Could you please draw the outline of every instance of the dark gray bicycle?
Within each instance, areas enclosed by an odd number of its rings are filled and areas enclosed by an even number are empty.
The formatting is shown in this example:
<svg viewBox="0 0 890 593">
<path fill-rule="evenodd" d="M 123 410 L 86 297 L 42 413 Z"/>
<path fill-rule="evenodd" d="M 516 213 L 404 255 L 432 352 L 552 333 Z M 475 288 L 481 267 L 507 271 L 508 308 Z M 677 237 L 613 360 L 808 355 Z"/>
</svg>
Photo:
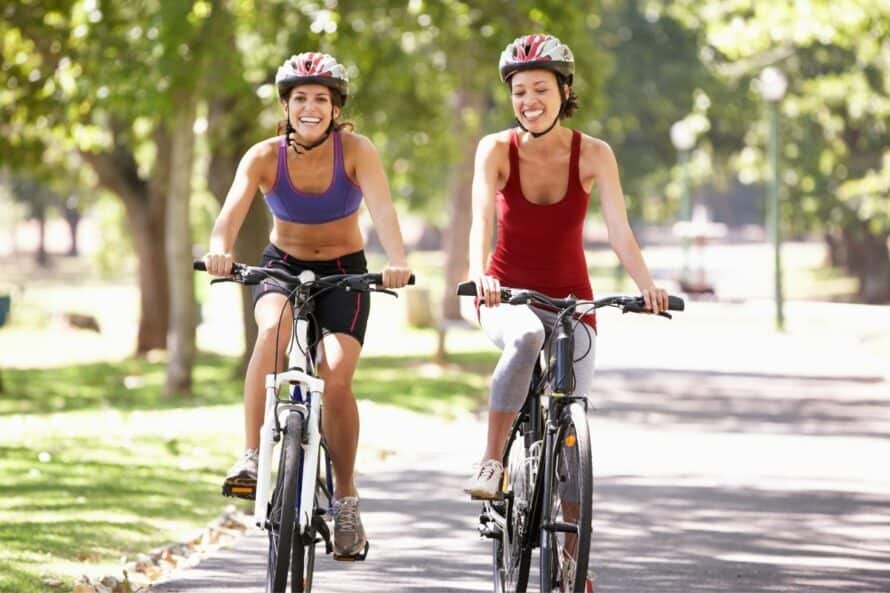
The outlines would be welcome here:
<svg viewBox="0 0 890 593">
<path fill-rule="evenodd" d="M 527 590 L 533 548 L 539 548 L 541 592 L 585 592 L 592 525 L 592 457 L 587 416 L 588 398 L 574 395 L 574 329 L 584 315 L 603 307 L 616 307 L 626 312 L 647 313 L 642 297 L 614 296 L 592 301 L 572 298 L 553 298 L 532 290 L 501 288 L 501 301 L 511 304 L 540 304 L 558 311 L 556 321 L 533 374 L 527 398 L 510 431 L 502 461 L 504 469 L 501 498 L 483 503 L 480 519 L 480 534 L 493 540 L 493 566 L 494 588 L 497 593 L 523 592 Z M 458 295 L 476 296 L 476 283 L 466 281 L 458 286 Z M 683 311 L 686 305 L 680 297 L 670 296 L 668 310 Z M 662 312 L 661 316 L 671 318 L 670 313 Z"/>
</svg>

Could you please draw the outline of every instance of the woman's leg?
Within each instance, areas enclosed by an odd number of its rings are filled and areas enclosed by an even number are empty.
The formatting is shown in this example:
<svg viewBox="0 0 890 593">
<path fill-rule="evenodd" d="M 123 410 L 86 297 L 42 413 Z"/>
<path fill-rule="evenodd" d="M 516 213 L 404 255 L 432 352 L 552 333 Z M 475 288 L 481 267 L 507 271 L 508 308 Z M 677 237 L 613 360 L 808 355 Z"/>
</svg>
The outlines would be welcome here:
<svg viewBox="0 0 890 593">
<path fill-rule="evenodd" d="M 223 486 L 223 495 L 253 499 L 257 477 L 259 434 L 264 418 L 265 390 L 265 376 L 276 368 L 276 362 L 279 369 L 284 367 L 284 353 L 291 335 L 292 317 L 290 305 L 285 295 L 273 291 L 262 295 L 255 303 L 255 316 L 259 329 L 257 338 L 247 369 L 244 387 L 244 405 L 245 449 L 242 455 L 227 472 Z"/>
<path fill-rule="evenodd" d="M 319 374 L 325 382 L 323 423 L 322 427 L 334 469 L 335 479 L 335 498 L 357 495 L 354 480 L 354 470 L 360 425 L 358 410 L 352 387 L 352 383 L 362 346 L 355 337 L 345 334 L 337 333 L 327 335 L 323 340 L 323 354 L 319 368 Z"/>
<path fill-rule="evenodd" d="M 502 349 L 502 353 L 493 373 L 491 383 L 486 448 L 480 463 L 463 490 L 475 498 L 489 499 L 497 496 L 503 471 L 501 461 L 506 440 L 515 417 L 525 400 L 538 355 L 545 338 L 544 328 L 539 319 L 524 305 L 518 306 L 502 304 L 496 307 L 482 307 L 480 311 L 480 321 L 482 328 L 495 345 Z"/>
<path fill-rule="evenodd" d="M 245 429 L 245 448 L 250 449 L 257 449 L 259 444 L 259 432 L 263 421 L 265 398 L 265 376 L 277 368 L 284 371 L 285 363 L 284 354 L 289 343 L 292 329 L 292 309 L 285 295 L 278 293 L 265 293 L 255 304 L 255 317 L 258 327 L 257 339 L 246 372 L 244 393 Z"/>
<path fill-rule="evenodd" d="M 359 512 L 359 500 L 354 479 L 355 462 L 359 432 L 359 415 L 352 387 L 352 381 L 361 349 L 361 343 L 353 336 L 341 332 L 325 336 L 323 343 L 323 353 L 318 372 L 325 382 L 323 424 L 323 429 L 335 476 L 334 509 L 334 559 L 363 558 L 367 548 L 367 540 Z"/>
<path fill-rule="evenodd" d="M 501 349 L 502 353 L 492 375 L 489 406 L 488 431 L 486 450 L 483 459 L 501 459 L 506 439 L 516 414 L 524 403 L 537 359 L 545 340 L 545 328 L 529 306 L 503 304 L 496 307 L 482 307 L 480 311 L 480 321 L 483 329 L 493 343 Z"/>
</svg>

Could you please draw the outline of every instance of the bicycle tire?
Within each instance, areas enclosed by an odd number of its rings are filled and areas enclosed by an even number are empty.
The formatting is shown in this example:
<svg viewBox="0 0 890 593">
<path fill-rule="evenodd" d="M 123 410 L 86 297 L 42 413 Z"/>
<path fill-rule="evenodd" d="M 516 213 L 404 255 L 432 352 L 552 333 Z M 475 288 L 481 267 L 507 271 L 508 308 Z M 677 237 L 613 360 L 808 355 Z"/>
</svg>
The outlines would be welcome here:
<svg viewBox="0 0 890 593">
<path fill-rule="evenodd" d="M 561 413 L 558 429 L 553 440 L 549 500 L 544 500 L 540 533 L 540 569 L 541 591 L 584 591 L 588 568 L 592 521 L 592 465 L 589 429 L 584 407 L 579 403 L 570 403 Z M 572 536 L 570 529 L 574 529 L 574 542 Z M 570 473 L 574 475 L 574 480 L 570 480 Z"/>
<path fill-rule="evenodd" d="M 293 411 L 287 416 L 280 457 L 276 488 L 272 496 L 268 521 L 269 545 L 267 576 L 267 593 L 286 593 L 287 582 L 291 559 L 291 550 L 296 530 L 299 542 L 299 527 L 295 522 L 296 501 L 299 473 L 301 468 L 300 459 L 302 432 L 302 415 Z"/>
<path fill-rule="evenodd" d="M 293 593 L 310 593 L 312 589 L 312 584 L 314 573 L 316 534 L 316 530 L 314 525 L 310 525 L 307 533 L 300 537 L 297 537 L 292 547 L 291 570 L 291 589 Z"/>
<path fill-rule="evenodd" d="M 316 555 L 316 545 L 321 541 L 318 537 L 318 529 L 317 522 L 324 520 L 318 510 L 322 500 L 327 500 L 329 504 L 332 499 L 332 494 L 329 482 L 328 454 L 326 445 L 323 440 L 319 447 L 319 461 L 318 465 L 319 473 L 316 480 L 316 489 L 314 498 L 310 524 L 308 531 L 303 537 L 298 538 L 292 549 L 291 568 L 292 593 L 311 593 L 314 573 L 314 567 Z"/>
<path fill-rule="evenodd" d="M 513 593 L 526 590 L 530 570 L 532 549 L 527 536 L 529 513 L 534 476 L 528 476 L 527 452 L 524 434 L 522 430 L 523 419 L 521 415 L 514 424 L 507 442 L 503 462 L 506 474 L 507 490 L 503 501 L 490 504 L 502 506 L 503 512 L 503 529 L 500 537 L 493 540 L 493 567 L 494 589 L 496 593 Z"/>
</svg>

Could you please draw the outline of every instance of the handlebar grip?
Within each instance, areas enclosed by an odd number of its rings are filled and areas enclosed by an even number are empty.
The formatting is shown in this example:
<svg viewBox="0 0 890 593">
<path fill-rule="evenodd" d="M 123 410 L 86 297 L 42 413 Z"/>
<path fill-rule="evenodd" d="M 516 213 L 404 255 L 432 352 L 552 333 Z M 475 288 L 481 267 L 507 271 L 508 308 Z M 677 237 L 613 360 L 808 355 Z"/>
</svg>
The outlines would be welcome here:
<svg viewBox="0 0 890 593">
<path fill-rule="evenodd" d="M 669 296 L 668 310 L 683 311 L 685 310 L 685 301 L 680 297 L 673 296 Z"/>
<path fill-rule="evenodd" d="M 193 269 L 197 271 L 206 271 L 206 266 L 204 261 L 199 259 L 193 261 Z"/>
<path fill-rule="evenodd" d="M 379 285 L 383 284 L 383 273 L 371 273 L 366 276 L 367 279 L 366 282 L 370 282 L 370 284 Z M 414 274 L 412 273 L 409 277 L 407 285 L 415 285 L 416 279 Z"/>
<path fill-rule="evenodd" d="M 457 295 L 462 296 L 477 296 L 477 290 L 475 282 L 471 281 L 466 281 L 459 284 L 457 288 Z"/>
</svg>

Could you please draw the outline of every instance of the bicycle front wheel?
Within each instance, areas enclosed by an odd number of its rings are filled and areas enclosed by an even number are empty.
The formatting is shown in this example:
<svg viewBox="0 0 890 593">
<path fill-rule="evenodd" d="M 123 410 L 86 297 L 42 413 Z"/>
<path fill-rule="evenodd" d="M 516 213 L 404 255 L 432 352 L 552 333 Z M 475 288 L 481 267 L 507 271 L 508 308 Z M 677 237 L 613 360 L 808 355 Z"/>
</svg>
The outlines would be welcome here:
<svg viewBox="0 0 890 593">
<path fill-rule="evenodd" d="M 269 545 L 266 589 L 267 593 L 286 593 L 287 582 L 291 558 L 291 550 L 295 537 L 299 541 L 299 527 L 295 522 L 296 501 L 298 484 L 298 478 L 301 467 L 300 461 L 302 430 L 302 415 L 292 412 L 287 416 L 279 464 L 276 486 L 271 499 L 267 528 L 269 536 Z"/>
<path fill-rule="evenodd" d="M 325 443 L 322 441 L 319 451 L 318 474 L 316 482 L 316 490 L 311 511 L 311 520 L 307 532 L 301 537 L 295 539 L 292 551 L 291 572 L 292 593 L 311 593 L 312 587 L 316 554 L 316 545 L 324 540 L 329 540 L 330 536 L 324 517 L 325 510 L 331 505 L 333 485 L 330 474 L 329 457 Z"/>
<path fill-rule="evenodd" d="M 549 496 L 545 493 L 541 527 L 540 574 L 542 592 L 561 591 L 584 592 L 587 575 L 592 522 L 592 463 L 588 424 L 584 407 L 578 403 L 572 403 L 563 410 L 552 446 L 552 461 L 549 478 Z"/>
</svg>

